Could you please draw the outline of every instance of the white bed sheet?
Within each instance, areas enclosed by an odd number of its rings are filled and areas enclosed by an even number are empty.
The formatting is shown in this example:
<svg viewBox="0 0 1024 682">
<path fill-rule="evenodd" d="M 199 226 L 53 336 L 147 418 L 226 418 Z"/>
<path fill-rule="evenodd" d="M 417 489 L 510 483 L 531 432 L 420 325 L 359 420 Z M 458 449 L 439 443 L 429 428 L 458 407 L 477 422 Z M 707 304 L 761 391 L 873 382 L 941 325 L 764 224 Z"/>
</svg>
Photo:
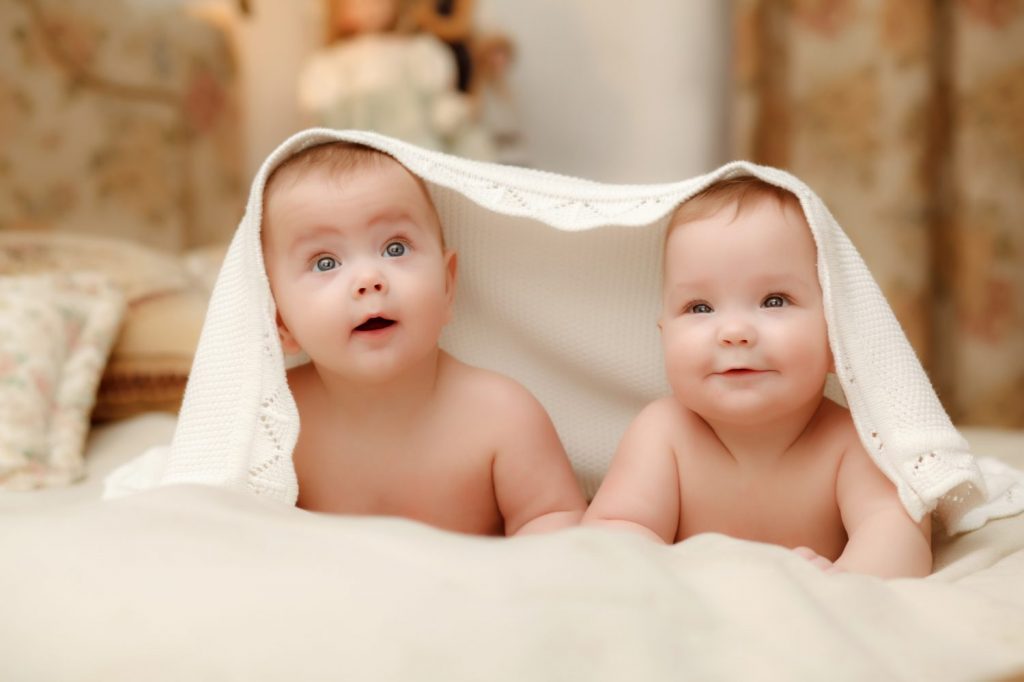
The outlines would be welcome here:
<svg viewBox="0 0 1024 682">
<path fill-rule="evenodd" d="M 163 415 L 147 415 L 97 429 L 90 441 L 86 484 L 62 491 L 0 496 L 0 582 L 7 590 L 0 609 L 0 679 L 93 680 L 269 680 L 292 679 L 461 680 L 862 679 L 951 680 L 1003 679 L 1024 673 L 1024 516 L 1005 519 L 936 546 L 936 572 L 929 579 L 884 581 L 857 575 L 826 576 L 783 549 L 708 534 L 666 549 L 627 534 L 588 529 L 510 540 L 458 536 L 399 519 L 327 516 L 281 507 L 227 491 L 191 486 L 166 487 L 104 504 L 97 500 L 101 475 L 141 449 L 169 440 L 175 420 Z M 966 429 L 974 450 L 1024 467 L 1024 433 Z"/>
</svg>

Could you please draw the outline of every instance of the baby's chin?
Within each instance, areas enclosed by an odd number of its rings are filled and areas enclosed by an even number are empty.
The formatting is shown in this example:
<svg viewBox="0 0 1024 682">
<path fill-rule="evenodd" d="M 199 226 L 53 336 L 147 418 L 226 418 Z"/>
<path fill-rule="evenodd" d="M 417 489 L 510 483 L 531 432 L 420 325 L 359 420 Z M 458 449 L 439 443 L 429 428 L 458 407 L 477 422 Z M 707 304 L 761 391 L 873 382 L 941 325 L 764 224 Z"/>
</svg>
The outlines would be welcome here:
<svg viewBox="0 0 1024 682">
<path fill-rule="evenodd" d="M 342 382 L 372 386 L 381 386 L 407 378 L 412 371 L 420 367 L 438 352 L 437 346 L 414 353 L 387 353 L 369 354 L 342 365 L 319 365 L 318 370 Z"/>
<path fill-rule="evenodd" d="M 681 401 L 683 405 L 702 418 L 707 421 L 724 425 L 733 425 L 747 427 L 772 423 L 788 414 L 788 410 L 780 406 L 778 398 L 767 395 L 742 394 L 738 392 L 732 394 L 702 401 Z"/>
<path fill-rule="evenodd" d="M 408 364 L 392 360 L 379 359 L 370 362 L 360 363 L 358 367 L 325 368 L 337 378 L 348 383 L 355 383 L 369 385 L 382 385 L 394 381 L 410 368 Z"/>
</svg>

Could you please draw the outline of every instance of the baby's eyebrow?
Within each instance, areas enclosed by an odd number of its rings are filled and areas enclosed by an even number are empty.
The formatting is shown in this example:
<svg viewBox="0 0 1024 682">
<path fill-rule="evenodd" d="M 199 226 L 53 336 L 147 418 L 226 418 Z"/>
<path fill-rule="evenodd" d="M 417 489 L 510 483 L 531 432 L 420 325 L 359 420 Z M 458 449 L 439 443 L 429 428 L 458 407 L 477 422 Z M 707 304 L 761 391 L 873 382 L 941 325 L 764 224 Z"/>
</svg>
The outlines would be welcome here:
<svg viewBox="0 0 1024 682">
<path fill-rule="evenodd" d="M 691 298 L 711 295 L 713 287 L 712 283 L 705 279 L 692 279 L 690 280 L 676 280 L 668 283 L 663 290 L 668 298 Z"/>
<path fill-rule="evenodd" d="M 755 279 L 755 283 L 759 284 L 767 288 L 781 288 L 786 289 L 797 288 L 801 288 L 805 286 L 814 286 L 818 285 L 818 279 L 816 273 L 812 278 L 808 278 L 802 275 L 791 273 L 778 273 L 776 274 L 771 274 Z"/>
<path fill-rule="evenodd" d="M 335 228 L 328 226 L 318 226 L 303 231 L 292 239 L 289 245 L 289 252 L 293 252 L 299 249 L 308 242 L 331 236 L 338 232 Z"/>
<path fill-rule="evenodd" d="M 763 275 L 755 276 L 748 280 L 735 281 L 729 286 L 740 286 L 751 283 L 754 287 L 766 289 L 797 289 L 807 286 L 819 285 L 816 273 L 812 280 L 795 273 L 785 272 L 787 273 L 768 273 Z M 667 282 L 667 290 L 673 294 L 697 292 L 703 291 L 719 286 L 714 278 L 687 278 L 674 278 Z"/>
<path fill-rule="evenodd" d="M 683 289 L 697 289 L 709 286 L 714 283 L 714 278 L 706 277 L 687 278 L 684 274 L 683 276 L 670 277 L 666 278 L 669 285 L 672 290 Z"/>
<path fill-rule="evenodd" d="M 403 208 L 388 208 L 373 214 L 366 222 L 366 229 L 370 230 L 381 229 L 390 229 L 397 224 L 406 225 L 415 225 L 416 223 L 411 214 Z M 303 230 L 293 238 L 289 246 L 289 252 L 294 252 L 301 249 L 308 242 L 335 236 L 342 231 L 333 225 L 317 225 Z"/>
<path fill-rule="evenodd" d="M 392 208 L 383 210 L 372 215 L 367 223 L 370 227 L 382 223 L 407 222 L 412 222 L 413 219 L 409 212 L 402 208 Z"/>
</svg>

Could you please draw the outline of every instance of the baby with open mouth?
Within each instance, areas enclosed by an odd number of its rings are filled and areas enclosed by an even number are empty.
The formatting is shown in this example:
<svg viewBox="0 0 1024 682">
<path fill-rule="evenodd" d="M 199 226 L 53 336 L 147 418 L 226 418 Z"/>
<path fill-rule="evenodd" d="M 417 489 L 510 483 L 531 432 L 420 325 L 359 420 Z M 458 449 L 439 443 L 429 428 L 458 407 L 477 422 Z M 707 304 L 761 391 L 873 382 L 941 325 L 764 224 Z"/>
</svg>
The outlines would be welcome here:
<svg viewBox="0 0 1024 682">
<path fill-rule="evenodd" d="M 304 352 L 310 361 L 290 369 L 287 380 L 300 414 L 300 431 L 293 457 L 299 484 L 298 506 L 320 512 L 401 516 L 449 530 L 482 535 L 508 535 L 557 529 L 578 524 L 586 504 L 552 421 L 535 397 L 511 378 L 464 364 L 438 347 L 440 333 L 451 317 L 456 281 L 456 253 L 446 249 L 439 218 L 423 183 L 389 155 L 357 144 L 334 142 L 305 149 L 284 160 L 269 176 L 264 191 L 262 249 L 276 309 L 279 338 L 285 354 Z"/>
<path fill-rule="evenodd" d="M 371 332 L 386 329 L 397 323 L 393 320 L 378 316 L 375 316 L 368 319 L 354 329 L 354 332 Z"/>
</svg>

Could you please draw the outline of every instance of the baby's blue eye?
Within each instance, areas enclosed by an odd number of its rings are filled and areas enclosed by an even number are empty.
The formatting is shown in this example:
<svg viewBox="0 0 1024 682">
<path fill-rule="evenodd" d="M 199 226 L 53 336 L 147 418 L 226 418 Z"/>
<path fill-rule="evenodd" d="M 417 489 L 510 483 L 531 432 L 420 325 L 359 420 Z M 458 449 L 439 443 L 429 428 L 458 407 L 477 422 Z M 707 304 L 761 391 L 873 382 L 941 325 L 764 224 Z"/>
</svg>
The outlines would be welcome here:
<svg viewBox="0 0 1024 682">
<path fill-rule="evenodd" d="M 314 272 L 325 272 L 336 268 L 339 264 L 337 260 L 330 256 L 321 256 L 316 261 L 313 267 Z"/>
<path fill-rule="evenodd" d="M 689 312 L 701 314 L 711 313 L 713 310 L 709 304 L 703 303 L 694 303 L 689 308 Z"/>
<path fill-rule="evenodd" d="M 393 241 L 385 245 L 384 254 L 389 257 L 399 257 L 405 254 L 407 247 L 403 242 L 397 241 Z"/>
<path fill-rule="evenodd" d="M 763 301 L 762 306 L 768 308 L 784 307 L 786 304 L 786 299 L 781 295 L 770 295 Z"/>
</svg>

